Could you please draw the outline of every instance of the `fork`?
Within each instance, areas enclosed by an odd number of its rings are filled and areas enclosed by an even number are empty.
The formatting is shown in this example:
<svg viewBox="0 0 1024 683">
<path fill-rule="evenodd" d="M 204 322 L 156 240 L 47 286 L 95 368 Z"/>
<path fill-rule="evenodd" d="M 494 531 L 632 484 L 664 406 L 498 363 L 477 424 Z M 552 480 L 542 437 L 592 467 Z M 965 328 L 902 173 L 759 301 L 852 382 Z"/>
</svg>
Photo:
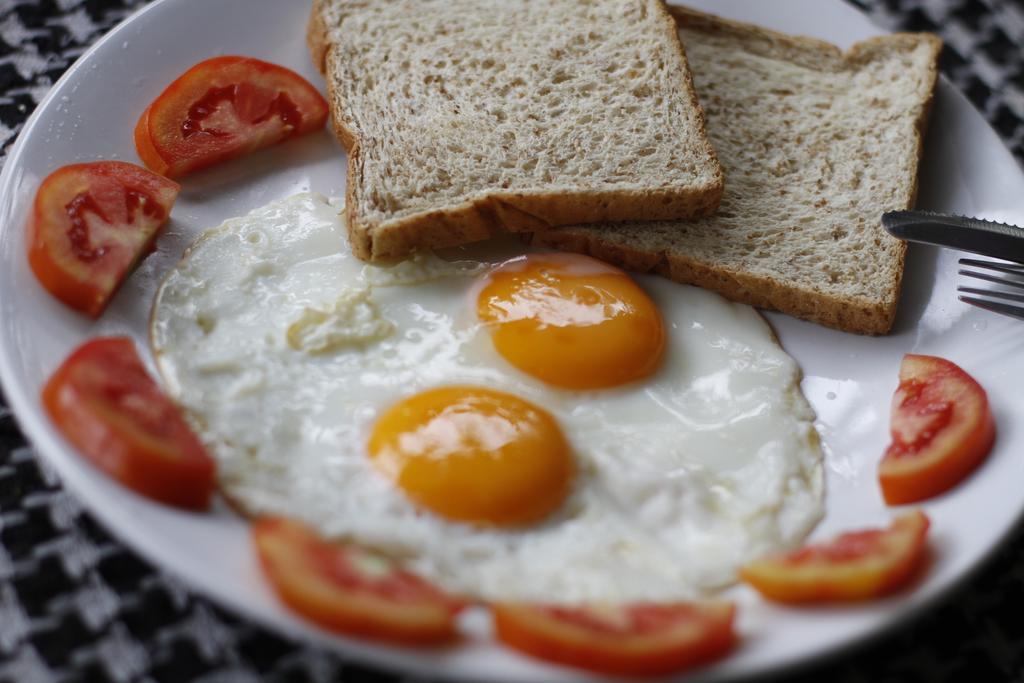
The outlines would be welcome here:
<svg viewBox="0 0 1024 683">
<path fill-rule="evenodd" d="M 1024 265 L 963 258 L 958 263 L 963 267 L 958 271 L 959 275 L 995 284 L 1012 290 L 985 289 L 963 286 L 958 286 L 959 300 L 966 303 L 988 311 L 1024 320 Z"/>
<path fill-rule="evenodd" d="M 884 214 L 881 222 L 889 233 L 901 239 L 967 251 L 1003 260 L 990 261 L 967 258 L 960 259 L 959 275 L 997 285 L 1000 289 L 959 286 L 960 301 L 988 311 L 1024 320 L 1024 229 L 1007 224 L 967 217 L 937 214 L 923 211 L 901 211 Z"/>
</svg>

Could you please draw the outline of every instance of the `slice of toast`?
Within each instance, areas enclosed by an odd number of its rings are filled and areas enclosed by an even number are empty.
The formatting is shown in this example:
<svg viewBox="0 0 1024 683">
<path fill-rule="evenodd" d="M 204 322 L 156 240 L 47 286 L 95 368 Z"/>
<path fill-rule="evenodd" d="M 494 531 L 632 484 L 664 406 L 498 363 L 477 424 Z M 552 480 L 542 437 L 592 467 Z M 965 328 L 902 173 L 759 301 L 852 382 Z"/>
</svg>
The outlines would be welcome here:
<svg viewBox="0 0 1024 683">
<path fill-rule="evenodd" d="M 676 281 L 712 289 L 733 300 L 775 310 L 846 331 L 868 334 L 886 334 L 893 325 L 902 276 L 905 246 L 881 229 L 881 213 L 914 205 L 922 140 L 935 86 L 941 42 L 935 36 L 912 34 L 889 35 L 862 42 L 844 54 L 832 45 L 812 39 L 793 37 L 681 8 L 673 8 L 708 123 L 708 131 L 726 173 L 726 192 L 717 215 L 693 222 L 632 223 L 564 228 L 533 236 L 535 244 L 588 253 L 633 270 L 658 272 Z"/>
<path fill-rule="evenodd" d="M 655 220 L 704 216 L 716 210 L 724 188 L 721 169 L 705 133 L 704 122 L 673 20 L 660 0 L 315 0 L 307 37 L 315 62 L 326 75 L 334 129 L 349 153 L 346 221 L 354 253 L 367 261 L 402 257 L 415 248 L 451 246 L 480 240 L 504 231 L 540 231 L 552 226 L 604 221 Z"/>
</svg>

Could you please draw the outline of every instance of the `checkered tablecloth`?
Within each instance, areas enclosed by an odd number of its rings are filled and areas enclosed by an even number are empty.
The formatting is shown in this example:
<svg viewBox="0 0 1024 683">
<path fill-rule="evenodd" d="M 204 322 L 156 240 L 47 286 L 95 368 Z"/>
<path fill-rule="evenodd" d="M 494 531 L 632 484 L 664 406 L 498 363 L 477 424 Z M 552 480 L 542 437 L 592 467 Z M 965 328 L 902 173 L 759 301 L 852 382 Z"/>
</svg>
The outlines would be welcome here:
<svg viewBox="0 0 1024 683">
<path fill-rule="evenodd" d="M 351 683 L 405 680 L 345 663 L 334 655 L 283 640 L 216 607 L 146 563 L 107 534 L 69 493 L 65 493 L 53 472 L 33 456 L 0 396 L 0 683 L 82 682 L 155 683 L 184 681 L 209 683 L 343 681 Z M 856 683 L 1024 680 L 1024 528 L 968 583 L 921 617 L 875 642 L 787 677 L 785 681 Z M 1024 0 L 853 0 L 884 27 L 934 31 L 947 42 L 941 68 L 993 125 L 1020 160 L 1024 160 Z M 5 152 L 29 114 L 59 76 L 94 41 L 144 2 L 137 0 L 0 0 L 0 144 Z"/>
</svg>

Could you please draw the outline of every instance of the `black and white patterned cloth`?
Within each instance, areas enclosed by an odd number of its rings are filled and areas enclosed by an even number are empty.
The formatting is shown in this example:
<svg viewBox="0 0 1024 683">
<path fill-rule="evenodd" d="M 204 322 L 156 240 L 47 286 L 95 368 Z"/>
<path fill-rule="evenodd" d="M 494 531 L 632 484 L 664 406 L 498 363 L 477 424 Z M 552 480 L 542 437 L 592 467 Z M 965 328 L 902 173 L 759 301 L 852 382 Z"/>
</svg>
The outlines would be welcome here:
<svg viewBox="0 0 1024 683">
<path fill-rule="evenodd" d="M 220 609 L 146 563 L 108 535 L 61 485 L 52 471 L 34 457 L 0 397 L 0 683 L 136 683 L 357 682 L 409 680 L 345 663 L 335 655 L 284 640 Z M 1024 680 L 1024 532 L 1023 528 L 967 584 L 915 620 L 869 644 L 784 678 L 788 681 L 855 683 Z M 935 31 L 947 42 L 941 68 L 987 118 L 1019 159 L 1024 161 L 1024 0 L 852 0 L 886 28 Z M 0 145 L 5 153 L 25 120 L 58 77 L 94 41 L 146 0 L 0 0 Z"/>
</svg>

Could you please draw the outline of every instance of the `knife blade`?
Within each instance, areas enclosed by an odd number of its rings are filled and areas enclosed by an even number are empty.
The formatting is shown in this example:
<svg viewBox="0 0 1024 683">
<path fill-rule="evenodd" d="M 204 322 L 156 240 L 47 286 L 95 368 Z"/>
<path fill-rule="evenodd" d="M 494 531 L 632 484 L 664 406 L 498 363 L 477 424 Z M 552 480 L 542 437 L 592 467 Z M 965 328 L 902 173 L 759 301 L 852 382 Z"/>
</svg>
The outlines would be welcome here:
<svg viewBox="0 0 1024 683">
<path fill-rule="evenodd" d="M 946 247 L 1024 264 L 1024 229 L 1008 224 L 974 218 L 921 211 L 897 211 L 886 213 L 882 216 L 882 225 L 892 235 L 903 240 Z"/>
</svg>

